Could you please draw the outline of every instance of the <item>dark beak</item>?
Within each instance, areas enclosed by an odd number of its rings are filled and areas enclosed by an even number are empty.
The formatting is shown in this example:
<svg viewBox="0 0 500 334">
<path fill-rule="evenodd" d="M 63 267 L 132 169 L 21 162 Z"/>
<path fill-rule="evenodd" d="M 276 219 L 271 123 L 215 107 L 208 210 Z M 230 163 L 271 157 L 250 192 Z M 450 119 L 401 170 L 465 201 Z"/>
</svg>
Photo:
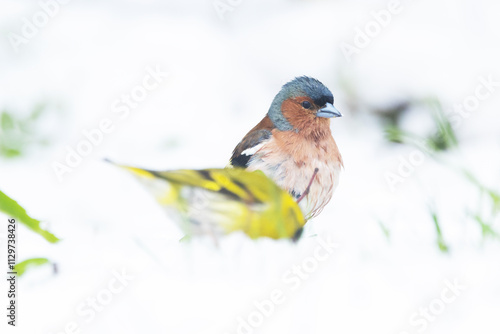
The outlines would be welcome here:
<svg viewBox="0 0 500 334">
<path fill-rule="evenodd" d="M 327 103 L 325 107 L 321 108 L 316 114 L 317 117 L 327 118 L 331 118 L 342 117 L 342 115 L 331 103 Z"/>
</svg>

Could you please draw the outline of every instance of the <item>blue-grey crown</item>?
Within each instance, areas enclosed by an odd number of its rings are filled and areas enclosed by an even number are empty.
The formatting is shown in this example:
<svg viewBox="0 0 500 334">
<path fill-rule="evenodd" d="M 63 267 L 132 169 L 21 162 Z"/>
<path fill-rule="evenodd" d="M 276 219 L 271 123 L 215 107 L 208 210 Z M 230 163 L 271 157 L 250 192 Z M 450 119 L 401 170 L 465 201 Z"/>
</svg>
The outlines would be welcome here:
<svg viewBox="0 0 500 334">
<path fill-rule="evenodd" d="M 283 115 L 281 109 L 282 104 L 286 99 L 302 96 L 307 96 L 311 98 L 317 106 L 321 107 L 328 103 L 333 103 L 334 101 L 333 95 L 327 87 L 322 84 L 319 80 L 305 76 L 301 76 L 285 84 L 274 99 L 268 112 L 269 117 L 277 128 L 282 131 L 288 131 L 293 130 L 293 128 Z"/>
<path fill-rule="evenodd" d="M 333 96 L 329 89 L 318 80 L 307 76 L 301 76 L 303 77 L 298 77 L 284 85 L 282 89 L 283 92 L 289 96 L 287 97 L 307 96 L 311 98 L 319 107 L 324 106 L 328 102 L 333 104 Z"/>
</svg>

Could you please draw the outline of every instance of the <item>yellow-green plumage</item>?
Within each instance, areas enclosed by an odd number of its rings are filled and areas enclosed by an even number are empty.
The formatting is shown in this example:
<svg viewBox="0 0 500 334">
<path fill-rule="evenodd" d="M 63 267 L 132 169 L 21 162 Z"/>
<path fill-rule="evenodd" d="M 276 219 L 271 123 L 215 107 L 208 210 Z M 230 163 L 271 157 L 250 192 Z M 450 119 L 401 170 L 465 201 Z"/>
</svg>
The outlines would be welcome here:
<svg viewBox="0 0 500 334">
<path fill-rule="evenodd" d="M 195 170 L 179 170 L 159 172 L 130 167 L 124 167 L 136 175 L 154 195 L 157 200 L 180 225 L 186 235 L 207 234 L 219 235 L 241 230 L 251 238 L 268 237 L 276 239 L 281 238 L 296 238 L 300 233 L 305 223 L 304 217 L 298 205 L 290 195 L 279 187 L 261 171 L 250 172 L 238 168 Z"/>
</svg>

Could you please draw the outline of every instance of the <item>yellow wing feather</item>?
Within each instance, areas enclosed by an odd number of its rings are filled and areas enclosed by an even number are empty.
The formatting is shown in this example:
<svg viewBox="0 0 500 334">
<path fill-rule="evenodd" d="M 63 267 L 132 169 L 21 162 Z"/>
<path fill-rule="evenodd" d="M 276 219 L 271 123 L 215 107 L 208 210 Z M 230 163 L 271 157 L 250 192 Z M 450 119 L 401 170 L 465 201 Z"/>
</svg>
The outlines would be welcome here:
<svg viewBox="0 0 500 334">
<path fill-rule="evenodd" d="M 150 171 L 134 167 L 122 166 L 137 176 L 155 196 L 157 200 L 168 213 L 174 216 L 186 234 L 226 234 L 236 231 L 242 231 L 252 238 L 267 237 L 276 239 L 283 238 L 295 238 L 300 232 L 305 223 L 305 219 L 297 203 L 288 193 L 280 188 L 261 171 L 250 172 L 237 168 L 196 170 Z"/>
</svg>

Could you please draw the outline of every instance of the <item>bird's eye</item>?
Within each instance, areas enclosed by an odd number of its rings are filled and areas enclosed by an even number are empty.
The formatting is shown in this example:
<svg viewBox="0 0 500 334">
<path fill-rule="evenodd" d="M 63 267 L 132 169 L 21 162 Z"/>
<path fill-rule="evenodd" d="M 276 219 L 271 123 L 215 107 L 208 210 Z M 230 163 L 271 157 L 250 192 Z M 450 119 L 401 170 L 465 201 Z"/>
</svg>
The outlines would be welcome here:
<svg viewBox="0 0 500 334">
<path fill-rule="evenodd" d="M 303 103 L 302 101 L 302 105 L 305 109 L 309 109 L 311 107 L 311 103 L 308 101 L 304 101 Z"/>
</svg>

